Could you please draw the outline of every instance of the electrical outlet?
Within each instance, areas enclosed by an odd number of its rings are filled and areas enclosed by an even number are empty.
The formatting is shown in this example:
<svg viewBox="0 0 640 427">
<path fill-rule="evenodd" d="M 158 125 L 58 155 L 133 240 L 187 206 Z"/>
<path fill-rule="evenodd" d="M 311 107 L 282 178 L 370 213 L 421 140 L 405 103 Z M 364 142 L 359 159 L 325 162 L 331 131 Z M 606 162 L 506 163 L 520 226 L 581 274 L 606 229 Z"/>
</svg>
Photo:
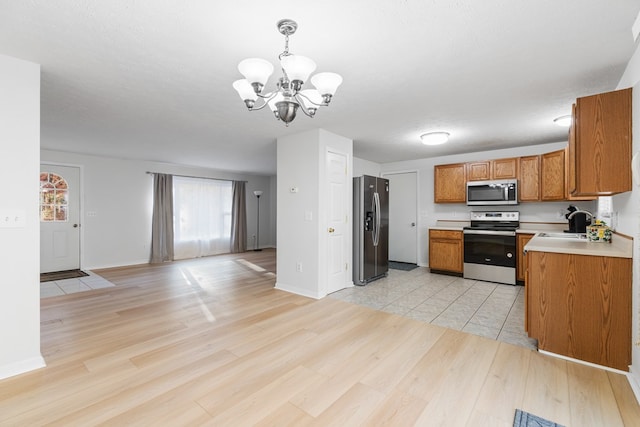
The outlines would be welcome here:
<svg viewBox="0 0 640 427">
<path fill-rule="evenodd" d="M 302 264 L 299 260 L 296 264 L 296 270 L 297 272 L 301 272 L 303 271 L 302 268 Z"/>
</svg>

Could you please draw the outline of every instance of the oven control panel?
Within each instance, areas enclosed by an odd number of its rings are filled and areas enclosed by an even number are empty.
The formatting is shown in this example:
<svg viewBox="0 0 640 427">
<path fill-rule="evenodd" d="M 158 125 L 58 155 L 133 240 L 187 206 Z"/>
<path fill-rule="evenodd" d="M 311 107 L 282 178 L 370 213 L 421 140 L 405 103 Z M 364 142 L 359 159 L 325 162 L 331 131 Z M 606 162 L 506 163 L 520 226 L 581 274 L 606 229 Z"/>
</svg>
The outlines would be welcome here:
<svg viewBox="0 0 640 427">
<path fill-rule="evenodd" d="M 473 221 L 519 221 L 519 212 L 517 211 L 497 212 L 499 211 L 484 212 L 474 211 L 470 213 L 470 220 Z"/>
</svg>

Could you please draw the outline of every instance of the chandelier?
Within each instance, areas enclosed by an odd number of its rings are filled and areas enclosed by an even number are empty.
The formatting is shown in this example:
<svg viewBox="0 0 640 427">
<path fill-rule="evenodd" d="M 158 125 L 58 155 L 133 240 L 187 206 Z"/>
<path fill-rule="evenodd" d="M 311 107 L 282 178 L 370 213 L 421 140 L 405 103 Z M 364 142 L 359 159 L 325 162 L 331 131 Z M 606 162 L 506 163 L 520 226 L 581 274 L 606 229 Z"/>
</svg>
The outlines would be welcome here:
<svg viewBox="0 0 640 427">
<path fill-rule="evenodd" d="M 303 85 L 316 68 L 315 62 L 309 58 L 303 56 L 291 54 L 289 50 L 289 36 L 295 33 L 297 29 L 297 24 L 294 20 L 284 19 L 277 23 L 278 31 L 285 36 L 285 47 L 283 52 L 279 55 L 280 65 L 282 69 L 282 77 L 280 77 L 275 91 L 263 94 L 263 89 L 274 68 L 270 62 L 259 58 L 249 58 L 239 62 L 238 69 L 245 78 L 236 81 L 232 84 L 249 110 L 254 111 L 260 110 L 267 106 L 272 110 L 276 118 L 282 121 L 287 125 L 295 119 L 298 108 L 306 115 L 313 118 L 318 108 L 329 104 L 338 87 L 342 82 L 342 77 L 335 73 L 327 72 L 317 73 L 311 77 L 311 83 L 316 89 L 302 89 Z M 261 104 L 256 106 L 257 99 L 261 98 Z"/>
</svg>

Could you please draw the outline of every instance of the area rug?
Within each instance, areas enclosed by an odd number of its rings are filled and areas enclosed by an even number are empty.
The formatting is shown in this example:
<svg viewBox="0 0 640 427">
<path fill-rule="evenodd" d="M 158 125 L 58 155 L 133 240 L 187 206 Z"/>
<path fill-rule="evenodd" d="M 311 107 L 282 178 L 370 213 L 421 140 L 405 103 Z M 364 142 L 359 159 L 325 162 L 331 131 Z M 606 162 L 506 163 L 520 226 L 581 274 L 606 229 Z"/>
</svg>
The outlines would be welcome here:
<svg viewBox="0 0 640 427">
<path fill-rule="evenodd" d="M 401 270 L 406 271 L 410 271 L 418 267 L 416 264 L 402 262 L 390 261 L 388 263 L 390 269 Z"/>
<path fill-rule="evenodd" d="M 564 426 L 529 413 L 518 409 L 516 409 L 514 418 L 513 427 L 564 427 Z"/>
<path fill-rule="evenodd" d="M 79 269 L 74 270 L 70 270 L 54 272 L 44 273 L 40 273 L 40 283 L 44 282 L 55 281 L 74 278 L 84 277 L 90 275 Z"/>
</svg>

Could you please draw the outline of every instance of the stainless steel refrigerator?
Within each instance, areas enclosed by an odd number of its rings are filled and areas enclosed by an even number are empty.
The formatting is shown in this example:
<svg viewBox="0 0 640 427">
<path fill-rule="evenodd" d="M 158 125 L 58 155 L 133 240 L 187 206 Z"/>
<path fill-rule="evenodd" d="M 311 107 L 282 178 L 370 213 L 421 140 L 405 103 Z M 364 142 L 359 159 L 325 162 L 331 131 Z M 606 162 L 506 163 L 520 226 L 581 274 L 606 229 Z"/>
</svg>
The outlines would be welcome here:
<svg viewBox="0 0 640 427">
<path fill-rule="evenodd" d="M 364 175 L 353 179 L 354 214 L 353 219 L 354 252 L 353 259 L 353 280 L 355 285 L 362 285 L 387 275 L 388 267 L 389 191 L 389 179 Z"/>
</svg>

